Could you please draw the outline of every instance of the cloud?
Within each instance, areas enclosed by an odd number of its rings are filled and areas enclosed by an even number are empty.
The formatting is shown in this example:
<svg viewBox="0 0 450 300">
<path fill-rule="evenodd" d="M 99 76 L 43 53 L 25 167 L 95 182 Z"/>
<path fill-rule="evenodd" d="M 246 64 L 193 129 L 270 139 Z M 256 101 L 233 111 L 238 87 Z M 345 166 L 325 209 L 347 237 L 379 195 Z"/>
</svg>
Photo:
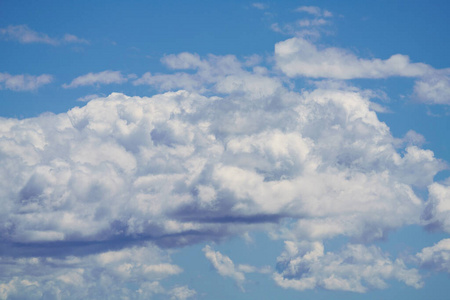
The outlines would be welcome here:
<svg viewBox="0 0 450 300">
<path fill-rule="evenodd" d="M 297 37 L 280 42 L 275 45 L 275 54 L 276 66 L 289 77 L 293 77 L 302 76 L 316 78 L 350 79 L 359 78 L 384 78 L 393 76 L 412 77 L 420 77 L 433 72 L 431 67 L 422 63 L 411 63 L 408 56 L 399 54 L 395 54 L 386 60 L 376 59 L 365 59 L 359 58 L 352 53 L 340 48 L 328 48 L 318 49 L 317 46 L 302 38 Z"/>
<path fill-rule="evenodd" d="M 268 266 L 258 268 L 258 267 L 253 266 L 245 264 L 240 264 L 236 266 L 233 262 L 228 256 L 224 255 L 218 251 L 215 251 L 208 245 L 201 250 L 205 253 L 205 256 L 210 262 L 213 267 L 221 276 L 225 277 L 229 277 L 233 279 L 242 290 L 243 288 L 243 284 L 246 278 L 244 273 L 258 273 L 267 274 L 271 273 L 271 268 Z"/>
<path fill-rule="evenodd" d="M 183 269 L 170 263 L 167 254 L 150 244 L 114 251 L 108 251 L 98 254 L 93 254 L 85 256 L 73 256 L 53 257 L 49 256 L 33 257 L 27 257 L 16 260 L 11 257 L 3 256 L 0 260 L 1 269 L 0 274 L 2 278 L 11 278 L 5 282 L 0 284 L 0 296 L 4 299 L 16 298 L 37 299 L 62 297 L 66 299 L 76 299 L 111 298 L 113 294 L 117 299 L 127 297 L 134 299 L 145 299 L 154 294 L 167 294 L 173 296 L 173 299 L 186 299 L 191 296 L 195 295 L 195 291 L 190 289 L 186 286 L 180 287 L 175 287 L 171 290 L 167 291 L 161 286 L 160 281 L 167 277 L 181 273 Z"/>
<path fill-rule="evenodd" d="M 216 271 L 222 276 L 226 277 L 230 277 L 234 280 L 240 287 L 245 280 L 245 276 L 243 272 L 239 271 L 235 266 L 232 260 L 227 256 L 221 254 L 220 252 L 212 250 L 210 246 L 206 245 L 203 249 L 204 254 L 205 252 L 205 257 L 209 260 Z"/>
<path fill-rule="evenodd" d="M 77 99 L 77 101 L 84 102 L 90 102 L 88 101 L 92 100 L 103 97 L 106 95 L 93 94 L 89 94 L 89 95 L 84 96 Z"/>
<path fill-rule="evenodd" d="M 134 81 L 133 84 L 138 85 L 146 84 L 154 86 L 163 91 L 182 89 L 190 91 L 203 92 L 210 90 L 217 93 L 232 94 L 240 93 L 245 95 L 250 98 L 269 96 L 274 94 L 277 89 L 281 88 L 281 81 L 275 78 L 268 77 L 264 75 L 264 68 L 256 67 L 253 73 L 244 69 L 242 65 L 234 55 L 218 56 L 210 55 L 205 59 L 201 59 L 197 54 L 185 53 L 181 53 L 177 55 L 168 55 L 162 58 L 162 62 L 170 68 L 176 70 L 186 69 L 189 70 L 195 70 L 195 73 L 179 72 L 172 74 L 156 74 L 146 73 L 140 78 Z"/>
<path fill-rule="evenodd" d="M 439 272 L 445 272 L 450 273 L 450 239 L 444 239 L 432 246 L 422 249 L 422 251 L 416 254 L 416 257 L 421 266 L 424 268 L 430 269 Z"/>
<path fill-rule="evenodd" d="M 443 104 L 450 105 L 450 70 L 445 68 L 445 70 L 437 71 L 416 81 L 414 88 L 414 94 L 420 102 L 424 102 L 428 104 Z"/>
<path fill-rule="evenodd" d="M 370 108 L 370 101 L 358 90 L 323 88 L 298 93 L 288 90 L 272 77 L 229 66 L 235 59 L 214 57 L 194 75 L 210 89 L 221 92 L 221 96 L 206 97 L 194 92 L 181 91 L 164 93 L 150 97 L 131 97 L 115 93 L 107 97 L 89 101 L 86 105 L 58 115 L 47 114 L 34 119 L 1 119 L 0 151 L 3 163 L 0 169 L 0 190 L 3 207 L 1 236 L 8 242 L 58 242 L 107 240 L 112 242 L 119 240 L 126 244 L 143 238 L 155 240 L 159 245 L 170 247 L 229 236 L 252 224 L 276 223 L 285 218 L 291 219 L 290 226 L 277 228 L 281 237 L 293 235 L 307 239 L 321 239 L 343 235 L 366 241 L 384 237 L 390 230 L 409 224 L 419 224 L 423 203 L 414 191 L 432 183 L 434 175 L 445 167 L 430 151 L 411 145 L 398 149 L 398 142 Z M 207 81 L 206 71 L 216 77 L 213 81 Z"/>
<path fill-rule="evenodd" d="M 307 243 L 298 243 L 287 241 L 285 245 L 285 250 L 278 259 L 277 267 L 278 271 L 273 276 L 276 283 L 281 287 L 295 289 L 301 291 L 318 287 L 330 290 L 340 290 L 364 293 L 370 288 L 383 289 L 388 286 L 386 280 L 395 279 L 415 288 L 421 288 L 423 283 L 417 270 L 407 268 L 402 260 L 398 259 L 394 261 L 390 260 L 387 255 L 378 248 L 373 246 L 369 247 L 357 244 L 348 244 L 340 253 L 324 252 L 323 244 L 319 242 Z"/>
<path fill-rule="evenodd" d="M 66 43 L 72 43 L 85 44 L 89 44 L 89 41 L 86 40 L 78 37 L 74 35 L 70 34 L 65 34 L 62 40 L 63 41 Z"/>
<path fill-rule="evenodd" d="M 136 279 L 136 288 L 146 295 L 157 293 L 179 298 L 194 293 L 182 288 L 178 290 L 162 288 L 158 281 L 182 271 L 166 257 L 149 262 L 139 257 L 154 257 L 153 249 L 178 247 L 204 242 L 214 242 L 252 230 L 263 230 L 280 239 L 315 242 L 338 236 L 347 236 L 356 242 L 367 243 L 385 237 L 389 231 L 411 224 L 424 224 L 424 203 L 417 192 L 430 186 L 430 199 L 440 199 L 440 192 L 433 193 L 433 176 L 446 167 L 430 150 L 420 149 L 420 143 L 399 142 L 371 108 L 370 93 L 347 85 L 322 83 L 309 90 L 295 91 L 272 73 L 261 66 L 247 66 L 232 55 L 203 57 L 189 53 L 165 56 L 162 61 L 175 73 L 141 76 L 133 84 L 151 84 L 163 90 L 186 88 L 145 97 L 131 97 L 117 93 L 91 100 L 84 105 L 56 115 L 49 113 L 28 119 L 0 118 L 0 229 L 2 258 L 10 267 L 3 287 L 11 293 L 25 290 L 46 293 L 58 282 L 62 293 L 75 293 L 68 282 L 73 282 L 85 287 L 77 292 L 89 291 L 92 274 L 100 271 L 106 282 L 97 291 L 102 296 L 115 281 L 113 292 L 125 286 L 124 295 L 129 292 L 128 283 Z M 325 253 L 309 264 L 318 270 L 335 261 L 339 266 L 320 277 L 311 269 L 314 282 L 304 282 L 299 274 L 280 269 L 275 277 L 281 286 L 298 286 L 297 279 L 308 286 L 363 291 L 369 286 L 384 287 L 387 280 L 396 279 L 416 287 L 421 284 L 413 269 L 407 269 L 400 260 L 391 261 L 377 248 L 353 245 L 338 253 Z M 221 275 L 231 277 L 239 284 L 245 281 L 245 272 L 268 272 L 248 265 L 235 265 L 231 259 L 207 246 L 204 253 Z M 124 82 L 129 79 L 120 72 L 106 71 L 81 76 L 65 86 Z M 63 259 L 56 269 L 47 264 L 35 270 L 44 270 L 46 275 L 19 277 L 31 269 L 24 258 Z M 363 265 L 371 270 L 366 277 L 356 278 L 354 272 L 346 269 Z M 69 269 L 65 267 L 74 256 L 77 263 Z M 433 213 L 431 219 L 442 222 L 443 216 Z M 305 253 L 293 255 L 303 261 Z M 417 136 L 410 134 L 409 140 L 417 140 Z M 358 258 L 360 251 L 368 261 Z M 382 269 L 372 270 L 380 262 Z M 135 278 L 147 278 L 145 284 Z"/>
<path fill-rule="evenodd" d="M 81 86 L 93 85 L 108 84 L 120 84 L 126 82 L 130 78 L 134 78 L 133 74 L 125 76 L 119 71 L 115 71 L 107 70 L 97 73 L 89 73 L 78 77 L 72 80 L 71 84 L 63 84 L 63 88 L 73 88 Z"/>
<path fill-rule="evenodd" d="M 268 5 L 263 3 L 252 3 L 252 5 L 253 7 L 258 9 L 261 10 L 266 10 L 268 7 Z"/>
<path fill-rule="evenodd" d="M 304 12 L 312 15 L 318 17 L 331 17 L 332 15 L 332 13 L 326 10 L 322 10 L 321 8 L 314 6 L 300 6 L 302 7 L 298 7 L 295 11 L 300 12 Z"/>
<path fill-rule="evenodd" d="M 327 25 L 332 25 L 331 18 L 334 15 L 328 11 L 315 6 L 303 6 L 296 9 L 295 11 L 309 14 L 309 17 L 299 19 L 293 22 L 281 23 L 276 22 L 271 25 L 272 31 L 287 35 L 305 38 L 307 37 L 312 38 L 316 38 L 320 37 L 322 33 L 330 34 L 331 32 Z"/>
<path fill-rule="evenodd" d="M 407 55 L 396 54 L 385 60 L 376 58 L 370 59 L 363 59 L 344 49 L 332 47 L 324 48 L 316 45 L 304 38 L 305 34 L 275 44 L 275 59 L 276 67 L 289 77 L 304 77 L 346 80 L 360 78 L 370 78 L 375 79 L 392 77 L 396 76 L 417 78 L 415 83 L 413 96 L 419 101 L 429 104 L 449 104 L 450 94 L 450 84 L 449 69 L 438 70 L 423 63 L 411 63 Z M 327 24 L 326 20 L 320 19 L 308 20 L 298 20 L 298 26 L 302 27 L 317 26 Z M 281 32 L 288 31 L 295 31 L 295 26 L 290 25 L 283 29 L 276 23 L 274 29 Z"/>
<path fill-rule="evenodd" d="M 438 229 L 450 233 L 450 185 L 443 183 L 432 183 L 428 188 L 428 200 L 426 204 L 426 207 L 422 216 L 426 224 L 429 229 L 434 230 Z"/>
<path fill-rule="evenodd" d="M 0 28 L 0 35 L 3 39 L 8 40 L 14 40 L 24 44 L 35 43 L 42 43 L 51 45 L 55 46 L 59 45 L 63 43 L 73 43 L 90 44 L 87 40 L 79 38 L 74 35 L 70 34 L 65 34 L 63 38 L 59 39 L 50 37 L 46 34 L 34 31 L 26 25 L 10 25 L 5 28 Z"/>
<path fill-rule="evenodd" d="M 172 289 L 169 294 L 171 295 L 171 299 L 178 300 L 184 300 L 193 297 L 197 294 L 195 290 L 190 289 L 186 286 L 180 286 Z"/>
<path fill-rule="evenodd" d="M 26 74 L 15 75 L 11 75 L 7 73 L 0 73 L 0 89 L 7 89 L 15 91 L 31 91 L 36 90 L 42 86 L 51 83 L 53 79 L 52 75 L 44 74 L 37 76 L 30 75 Z"/>
</svg>

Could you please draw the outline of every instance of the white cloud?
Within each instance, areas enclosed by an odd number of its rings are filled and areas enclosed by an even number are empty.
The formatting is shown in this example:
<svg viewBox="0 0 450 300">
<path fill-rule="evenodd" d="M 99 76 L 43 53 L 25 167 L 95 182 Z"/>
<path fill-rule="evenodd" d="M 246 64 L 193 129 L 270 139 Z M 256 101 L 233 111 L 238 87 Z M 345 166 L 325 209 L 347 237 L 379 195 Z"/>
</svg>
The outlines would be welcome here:
<svg viewBox="0 0 450 300">
<path fill-rule="evenodd" d="M 63 88 L 73 88 L 81 86 L 93 85 L 108 84 L 120 84 L 126 82 L 130 78 L 134 78 L 133 74 L 125 76 L 119 71 L 115 71 L 107 70 L 97 73 L 89 73 L 78 77 L 72 80 L 71 84 L 63 84 Z"/>
<path fill-rule="evenodd" d="M 275 58 L 277 67 L 285 74 L 290 77 L 302 76 L 316 78 L 350 79 L 357 78 L 384 78 L 393 76 L 414 77 L 420 77 L 433 72 L 433 68 L 423 63 L 411 63 L 408 56 L 399 54 L 393 55 L 388 60 L 374 59 L 362 59 L 344 49 L 338 48 L 328 48 L 318 49 L 317 46 L 302 38 L 297 37 L 280 42 L 275 45 Z"/>
<path fill-rule="evenodd" d="M 317 17 L 331 17 L 332 15 L 332 13 L 326 10 L 322 10 L 321 8 L 314 6 L 300 6 L 302 7 L 298 7 L 295 11 L 300 12 L 304 12 L 313 15 Z"/>
<path fill-rule="evenodd" d="M 0 283 L 0 298 L 5 299 L 15 298 L 32 299 L 50 299 L 54 298 L 75 299 L 95 299 L 99 298 L 120 299 L 127 297 L 131 299 L 145 299 L 154 294 L 167 294 L 176 299 L 186 299 L 195 295 L 195 291 L 190 289 L 186 286 L 180 287 L 175 287 L 167 292 L 160 284 L 160 280 L 182 272 L 181 268 L 170 263 L 167 254 L 150 244 L 120 250 L 108 251 L 102 253 L 76 256 L 50 257 L 52 256 L 28 257 L 17 259 L 3 256 L 0 260 L 0 274 L 2 278 L 11 278 L 5 282 Z"/>
<path fill-rule="evenodd" d="M 246 264 L 240 264 L 236 266 L 232 260 L 228 256 L 224 255 L 218 251 L 215 251 L 208 245 L 202 249 L 206 257 L 214 268 L 221 276 L 225 277 L 229 277 L 233 279 L 239 287 L 243 290 L 243 284 L 246 279 L 244 273 L 255 273 L 268 274 L 272 271 L 270 267 L 271 266 L 257 267 Z"/>
<path fill-rule="evenodd" d="M 37 76 L 30 75 L 26 74 L 15 75 L 11 75 L 7 73 L 0 73 L 0 89 L 7 89 L 15 91 L 31 91 L 36 90 L 42 86 L 51 83 L 53 79 L 52 75 L 44 74 Z"/>
<path fill-rule="evenodd" d="M 51 38 L 47 35 L 43 33 L 39 33 L 32 30 L 26 25 L 9 25 L 8 27 L 0 29 L 0 33 L 4 39 L 12 40 L 16 40 L 22 43 L 43 43 L 53 45 L 58 45 L 58 40 Z"/>
<path fill-rule="evenodd" d="M 84 102 L 90 102 L 88 101 L 92 100 L 103 97 L 106 95 L 93 94 L 89 94 L 89 95 L 84 96 L 77 99 L 77 101 Z"/>
<path fill-rule="evenodd" d="M 430 229 L 439 229 L 444 231 L 450 234 L 450 185 L 443 183 L 432 183 L 428 188 L 428 200 L 423 214 L 423 218 L 425 222 Z"/>
<path fill-rule="evenodd" d="M 203 248 L 203 252 L 205 253 L 205 257 L 209 260 L 216 271 L 222 276 L 227 277 L 231 277 L 240 287 L 245 280 L 245 276 L 243 272 L 239 271 L 235 266 L 232 260 L 228 256 L 224 255 L 217 251 L 215 251 L 208 245 Z"/>
<path fill-rule="evenodd" d="M 361 245 L 349 244 L 340 253 L 324 252 L 323 244 L 319 242 L 309 243 L 295 243 L 287 240 L 285 250 L 279 258 L 277 266 L 278 272 L 274 273 L 273 278 L 278 285 L 284 288 L 290 288 L 302 291 L 319 287 L 330 290 L 339 290 L 365 293 L 370 288 L 383 289 L 387 287 L 387 280 L 395 279 L 415 288 L 420 288 L 423 284 L 417 269 L 408 269 L 402 260 L 398 259 L 393 261 L 384 253 L 380 249 L 373 246 L 369 247 Z"/>
<path fill-rule="evenodd" d="M 85 44 L 89 44 L 89 42 L 87 40 L 83 39 L 71 34 L 65 34 L 62 40 L 63 41 L 66 43 L 72 43 Z"/>
<path fill-rule="evenodd" d="M 272 31 L 287 35 L 306 38 L 307 37 L 312 38 L 316 38 L 320 37 L 324 33 L 329 34 L 332 32 L 328 26 L 325 26 L 332 24 L 331 19 L 333 15 L 331 12 L 327 11 L 315 6 L 301 6 L 294 11 L 299 12 L 303 12 L 309 14 L 306 18 L 302 16 L 302 18 L 292 22 L 288 22 L 274 23 L 271 26 Z"/>
<path fill-rule="evenodd" d="M 252 3 L 252 6 L 260 10 L 266 10 L 268 7 L 268 5 L 263 3 Z"/>
<path fill-rule="evenodd" d="M 183 87 L 189 89 L 143 97 L 130 97 L 116 92 L 104 98 L 92 99 L 85 105 L 57 115 L 47 114 L 24 120 L 0 118 L 0 224 L 0 235 L 5 246 L 4 256 L 26 257 L 45 246 L 49 249 L 48 258 L 66 257 L 71 250 L 75 258 L 82 261 L 69 271 L 48 270 L 49 279 L 29 277 L 27 282 L 38 282 L 40 289 L 56 277 L 62 285 L 71 281 L 83 285 L 89 284 L 92 269 L 84 264 L 88 256 L 93 268 L 99 268 L 107 286 L 119 279 L 117 289 L 136 278 L 148 278 L 148 285 L 139 282 L 143 296 L 158 292 L 176 298 L 156 282 L 182 271 L 167 259 L 145 262 L 134 245 L 150 240 L 160 247 L 177 247 L 205 241 L 209 242 L 256 229 L 270 231 L 276 237 L 295 240 L 316 241 L 341 235 L 366 242 L 385 237 L 389 231 L 410 224 L 420 224 L 425 204 L 414 191 L 433 184 L 433 176 L 446 166 L 429 150 L 421 149 L 417 143 L 403 143 L 392 136 L 387 125 L 379 121 L 369 99 L 371 93 L 340 84 L 320 84 L 313 90 L 296 92 L 283 85 L 281 80 L 260 67 L 249 70 L 233 56 L 210 56 L 202 58 L 194 54 L 184 53 L 164 57 L 163 62 L 172 69 L 191 71 L 142 76 L 134 84 L 153 84 L 162 89 Z M 406 269 L 399 260 L 391 261 L 375 247 L 352 246 L 340 253 L 324 253 L 318 261 L 310 263 L 319 269 L 327 262 L 339 261 L 338 268 L 313 281 L 297 278 L 292 282 L 281 269 L 276 276 L 281 286 L 319 286 L 332 289 L 363 291 L 367 286 L 384 287 L 386 280 L 397 279 L 413 286 L 420 285 L 414 270 Z M 205 246 L 204 252 L 221 275 L 231 277 L 239 284 L 245 281 L 245 272 L 267 272 L 247 265 L 235 265 L 228 257 Z M 67 86 L 120 82 L 128 80 L 121 72 L 106 71 L 79 77 Z M 339 262 L 342 257 L 355 258 L 358 251 L 368 254 L 369 262 L 359 259 L 355 265 L 369 267 L 381 262 L 383 268 L 359 279 L 347 269 L 354 264 Z M 3 284 L 22 290 L 22 284 L 11 272 Z M 431 217 L 441 222 L 444 217 L 434 213 Z M 17 258 L 9 264 L 22 268 Z M 430 198 L 439 198 L 430 187 Z"/>
<path fill-rule="evenodd" d="M 171 295 L 171 299 L 178 300 L 184 300 L 195 296 L 197 293 L 195 290 L 191 289 L 190 289 L 186 286 L 180 286 L 172 289 L 169 293 Z"/>
<path fill-rule="evenodd" d="M 443 239 L 433 246 L 422 249 L 423 250 L 415 255 L 418 261 L 422 267 L 436 271 L 441 271 L 450 273 L 450 239 Z"/>
<path fill-rule="evenodd" d="M 322 26 L 328 24 L 328 22 L 324 19 L 321 18 L 317 19 L 312 19 L 314 20 L 305 19 L 299 20 L 298 23 L 300 27 L 307 27 Z"/>
<path fill-rule="evenodd" d="M 228 94 L 237 93 L 245 94 L 248 98 L 259 98 L 273 95 L 277 89 L 281 88 L 281 84 L 280 80 L 260 74 L 261 69 L 255 68 L 255 72 L 250 72 L 244 69 L 242 64 L 233 55 L 219 56 L 209 55 L 207 59 L 201 59 L 197 54 L 185 53 L 181 53 L 177 55 L 167 55 L 161 61 L 170 68 L 175 70 L 186 69 L 196 70 L 196 73 L 188 73 L 180 72 L 173 74 L 156 74 L 146 73 L 140 78 L 132 83 L 136 85 L 146 84 L 154 86 L 164 91 L 178 89 L 184 89 L 189 91 L 204 92 L 210 90 L 215 92 Z"/>
<path fill-rule="evenodd" d="M 416 81 L 414 88 L 414 93 L 418 100 L 430 104 L 443 104 L 450 105 L 450 73 L 449 69 L 444 69 L 446 70 L 437 71 Z"/>
<path fill-rule="evenodd" d="M 370 102 L 359 90 L 319 89 L 299 94 L 287 90 L 274 79 L 239 69 L 232 74 L 219 76 L 213 88 L 222 92 L 222 97 L 207 97 L 184 91 L 166 93 L 149 98 L 133 97 L 117 94 L 89 101 L 87 105 L 59 115 L 47 114 L 30 120 L 1 119 L 0 150 L 3 163 L 0 169 L 4 232 L 8 232 L 8 239 L 15 242 L 112 239 L 116 236 L 147 236 L 156 237 L 179 234 L 157 241 L 162 244 L 194 243 L 199 237 L 187 234 L 192 231 L 201 232 L 205 239 L 231 234 L 247 224 L 274 222 L 286 217 L 293 218 L 288 228 L 279 227 L 280 233 L 310 239 L 319 239 L 342 235 L 368 240 L 384 237 L 387 231 L 409 224 L 419 223 L 423 204 L 413 190 L 432 184 L 433 176 L 444 167 L 431 151 L 409 145 L 402 149 L 397 149 L 398 142 L 370 108 Z M 208 74 L 223 74 L 223 67 Z M 20 199 L 21 206 L 12 205 L 15 199 Z"/>
<path fill-rule="evenodd" d="M 79 43 L 86 44 L 90 43 L 87 40 L 79 38 L 77 36 L 70 34 L 65 34 L 63 38 L 59 39 L 50 37 L 46 34 L 35 31 L 31 29 L 26 25 L 10 25 L 5 28 L 0 28 L 0 37 L 7 40 L 15 40 L 19 42 L 24 44 L 33 43 L 42 43 L 51 45 L 56 46 L 62 43 Z"/>
</svg>

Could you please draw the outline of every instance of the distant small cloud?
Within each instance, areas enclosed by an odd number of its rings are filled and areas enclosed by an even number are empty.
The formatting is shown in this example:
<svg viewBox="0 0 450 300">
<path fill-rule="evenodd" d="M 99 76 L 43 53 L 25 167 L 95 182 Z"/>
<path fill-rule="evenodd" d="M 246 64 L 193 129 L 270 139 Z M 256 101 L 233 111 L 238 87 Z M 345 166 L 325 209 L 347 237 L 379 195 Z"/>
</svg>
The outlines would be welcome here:
<svg viewBox="0 0 450 300">
<path fill-rule="evenodd" d="M 233 262 L 228 256 L 224 255 L 218 251 L 215 251 L 208 245 L 203 248 L 204 255 L 211 263 L 214 268 L 221 276 L 226 277 L 230 277 L 235 280 L 235 281 L 240 288 L 243 289 L 242 285 L 245 280 L 245 273 L 255 273 L 268 274 L 272 272 L 271 266 L 257 267 L 250 265 L 244 264 L 240 264 L 236 266 Z"/>
<path fill-rule="evenodd" d="M 299 20 L 298 23 L 300 27 L 305 27 L 320 26 L 324 25 L 328 23 L 329 22 L 324 19 L 321 18 L 317 19 L 312 19 L 314 20 L 305 19 Z"/>
<path fill-rule="evenodd" d="M 295 11 L 300 12 L 304 12 L 313 15 L 317 17 L 332 17 L 333 15 L 332 13 L 327 10 L 322 10 L 321 8 L 314 6 L 300 6 L 302 7 L 298 7 Z"/>
<path fill-rule="evenodd" d="M 96 73 L 90 73 L 77 77 L 69 84 L 63 84 L 63 88 L 73 88 L 81 86 L 107 84 L 120 84 L 126 82 L 130 78 L 135 78 L 135 74 L 131 74 L 125 77 L 120 71 L 115 71 L 107 70 L 102 72 Z"/>
<path fill-rule="evenodd" d="M 64 42 L 69 43 L 89 44 L 89 42 L 87 40 L 83 39 L 71 34 L 65 34 L 63 40 Z"/>
<path fill-rule="evenodd" d="M 430 104 L 450 104 L 450 69 L 444 69 L 446 70 L 438 71 L 434 72 L 422 78 L 415 83 L 414 88 L 414 94 L 419 101 L 424 102 Z"/>
<path fill-rule="evenodd" d="M 171 295 L 171 300 L 184 300 L 195 296 L 197 293 L 195 290 L 191 289 L 190 289 L 186 286 L 180 286 L 172 289 L 168 294 Z"/>
<path fill-rule="evenodd" d="M 102 96 L 98 94 L 90 94 L 85 96 L 84 96 L 77 99 L 77 101 L 84 102 L 88 102 L 92 100 L 97 98 L 101 98 Z"/>
<path fill-rule="evenodd" d="M 238 270 L 235 266 L 233 262 L 228 256 L 224 255 L 217 251 L 215 251 L 208 245 L 203 248 L 203 252 L 205 253 L 205 257 L 209 260 L 216 271 L 222 276 L 226 277 L 230 277 L 234 279 L 239 286 L 245 281 L 245 276 L 243 272 Z"/>
<path fill-rule="evenodd" d="M 44 74 L 37 76 L 29 75 L 27 74 L 13 75 L 6 73 L 0 73 L 0 89 L 7 89 L 15 91 L 29 91 L 36 90 L 40 87 L 50 83 L 53 79 L 52 75 Z"/>
<path fill-rule="evenodd" d="M 271 26 L 272 31 L 287 35 L 290 35 L 300 37 L 319 37 L 322 33 L 331 34 L 329 27 L 332 23 L 332 18 L 333 14 L 328 11 L 315 6 L 302 6 L 295 9 L 295 12 L 307 13 L 302 18 L 292 22 L 282 23 L 273 23 Z"/>
<path fill-rule="evenodd" d="M 7 40 L 13 40 L 23 44 L 38 43 L 42 43 L 51 45 L 56 46 L 61 44 L 72 43 L 85 44 L 89 44 L 88 40 L 83 39 L 71 34 L 65 34 L 61 39 L 49 37 L 47 34 L 35 31 L 31 29 L 26 25 L 10 25 L 4 28 L 0 28 L 0 38 Z"/>
<path fill-rule="evenodd" d="M 264 10 L 268 9 L 269 6 L 268 5 L 263 3 L 258 2 L 256 3 L 252 3 L 252 5 L 255 9 L 256 8 L 260 10 Z"/>
</svg>

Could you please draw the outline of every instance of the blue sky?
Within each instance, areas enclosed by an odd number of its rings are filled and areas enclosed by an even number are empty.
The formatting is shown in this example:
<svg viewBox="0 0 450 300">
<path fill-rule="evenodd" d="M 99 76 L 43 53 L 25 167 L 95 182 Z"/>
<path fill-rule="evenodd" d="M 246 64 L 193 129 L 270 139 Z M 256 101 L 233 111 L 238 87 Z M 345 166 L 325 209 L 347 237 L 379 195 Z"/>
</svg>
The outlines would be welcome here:
<svg viewBox="0 0 450 300">
<path fill-rule="evenodd" d="M 450 125 L 450 45 L 447 1 L 340 1 L 285 1 L 280 2 L 222 1 L 0 1 L 0 202 L 0 299 L 425 299 L 445 299 L 449 292 L 450 254 L 450 146 L 448 132 Z"/>
</svg>

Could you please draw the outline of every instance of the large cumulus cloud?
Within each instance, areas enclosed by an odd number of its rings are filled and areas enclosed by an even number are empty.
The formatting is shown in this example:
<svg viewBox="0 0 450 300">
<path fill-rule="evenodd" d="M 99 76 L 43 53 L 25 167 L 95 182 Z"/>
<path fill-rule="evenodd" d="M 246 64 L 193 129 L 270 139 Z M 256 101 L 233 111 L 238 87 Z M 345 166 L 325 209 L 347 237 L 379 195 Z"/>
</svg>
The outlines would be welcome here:
<svg viewBox="0 0 450 300">
<path fill-rule="evenodd" d="M 3 220 L 1 232 L 4 241 L 15 242 L 95 241 L 124 237 L 167 238 L 172 243 L 185 243 L 194 236 L 212 233 L 216 236 L 234 230 L 234 223 L 246 223 L 274 221 L 284 218 L 299 219 L 295 233 L 306 237 L 321 238 L 342 234 L 370 239 L 380 237 L 384 231 L 418 221 L 423 203 L 414 193 L 414 188 L 426 187 L 442 166 L 431 151 L 408 145 L 402 155 L 394 146 L 394 140 L 385 124 L 378 120 L 375 113 L 369 110 L 369 101 L 355 91 L 321 90 L 299 94 L 283 91 L 271 97 L 250 100 L 240 97 L 211 98 L 184 91 L 166 93 L 149 98 L 132 97 L 116 94 L 89 102 L 85 107 L 72 109 L 66 114 L 54 115 L 48 114 L 25 120 L 3 119 L 1 144 Z M 169 236 L 184 233 L 179 239 Z"/>
<path fill-rule="evenodd" d="M 387 125 L 379 121 L 365 92 L 357 89 L 323 85 L 310 91 L 294 92 L 263 67 L 248 68 L 233 56 L 201 58 L 193 53 L 166 56 L 163 61 L 172 69 L 194 69 L 167 75 L 144 75 L 134 83 L 155 85 L 162 90 L 185 88 L 148 97 L 131 97 L 118 93 L 92 100 L 85 105 L 57 115 L 49 113 L 30 119 L 0 119 L 0 218 L 0 233 L 3 264 L 13 264 L 23 272 L 36 256 L 40 265 L 48 256 L 65 262 L 72 256 L 81 261 L 67 273 L 51 270 L 54 279 L 16 278 L 13 273 L 7 273 L 1 290 L 13 291 L 24 285 L 32 288 L 73 276 L 73 282 L 87 282 L 90 271 L 83 267 L 84 261 L 93 261 L 93 267 L 102 263 L 96 258 L 112 251 L 141 251 L 139 247 L 171 248 L 203 241 L 213 241 L 256 229 L 269 230 L 272 236 L 294 241 L 301 240 L 316 242 L 340 235 L 348 236 L 361 243 L 384 237 L 389 231 L 406 225 L 423 223 L 424 202 L 417 194 L 433 183 L 433 176 L 445 167 L 430 151 L 392 136 Z M 378 249 L 351 245 L 343 253 L 319 255 L 314 266 L 319 271 L 328 262 L 342 257 L 355 257 L 357 251 L 371 254 L 371 260 L 362 262 L 366 265 L 383 263 L 390 271 L 381 270 L 370 285 L 384 288 L 384 280 L 394 278 L 416 287 L 420 287 L 420 278 L 400 262 L 388 260 Z M 160 277 L 178 274 L 182 270 L 163 259 L 151 264 L 133 263 L 136 255 L 116 254 L 132 261 L 114 264 L 104 272 L 115 275 L 117 268 L 128 274 L 123 283 L 148 271 L 155 276 L 147 288 L 149 294 L 158 292 L 180 298 L 196 294 L 184 285 L 168 291 L 159 285 Z M 286 271 L 281 270 L 274 278 L 282 286 L 286 286 Z M 347 290 L 364 291 L 365 287 L 358 281 L 352 281 Z M 313 286 L 329 286 L 321 277 Z M 432 198 L 441 195 L 430 187 Z M 443 225 L 440 213 L 432 216 Z"/>
</svg>

